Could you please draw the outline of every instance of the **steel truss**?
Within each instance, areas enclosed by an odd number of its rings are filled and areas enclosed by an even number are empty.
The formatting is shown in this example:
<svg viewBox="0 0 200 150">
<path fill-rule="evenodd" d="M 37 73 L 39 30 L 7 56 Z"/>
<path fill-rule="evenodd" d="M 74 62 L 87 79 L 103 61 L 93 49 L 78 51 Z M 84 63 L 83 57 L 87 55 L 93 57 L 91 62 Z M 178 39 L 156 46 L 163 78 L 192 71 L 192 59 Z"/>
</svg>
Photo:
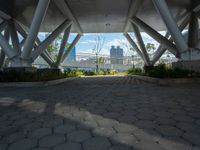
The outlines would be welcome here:
<svg viewBox="0 0 200 150">
<path fill-rule="evenodd" d="M 176 18 L 174 18 L 165 0 L 152 0 L 154 6 L 157 11 L 160 15 L 167 29 L 167 33 L 164 37 L 146 23 L 141 20 L 141 19 L 137 17 L 137 12 L 134 12 L 132 15 L 129 13 L 128 17 L 129 17 L 129 21 L 132 27 L 136 37 L 137 41 L 138 44 L 140 48 L 139 49 L 137 45 L 131 38 L 127 32 L 127 27 L 124 34 L 127 39 L 132 46 L 133 48 L 143 60 L 145 65 L 148 66 L 154 65 L 166 51 L 167 50 L 168 50 L 178 58 L 181 60 L 191 60 L 191 51 L 193 50 L 200 51 L 200 47 L 198 47 L 200 42 L 198 31 L 199 29 L 198 19 L 200 11 L 200 4 L 195 5 L 191 4 L 191 8 L 190 10 L 180 10 L 176 16 Z M 139 29 L 141 29 L 149 35 L 160 44 L 160 45 L 156 51 L 156 52 L 151 60 L 150 60 L 147 52 L 146 51 Z M 183 37 L 182 32 L 189 24 L 188 33 L 188 41 L 186 41 Z M 129 10 L 129 12 L 133 11 Z"/>
<path fill-rule="evenodd" d="M 19 22 L 12 18 L 6 19 L 0 24 L 0 44 L 1 48 L 0 55 L 0 69 L 4 63 L 6 55 L 10 62 L 10 67 L 32 67 L 33 62 L 40 56 L 48 63 L 50 67 L 55 68 L 59 68 L 60 64 L 65 60 L 69 53 L 79 40 L 82 34 L 80 28 L 78 31 L 79 33 L 65 53 L 64 54 L 65 45 L 67 44 L 68 38 L 70 34 L 72 24 L 76 24 L 78 23 L 74 18 L 72 14 L 69 9 L 67 12 L 70 13 L 70 17 L 68 18 L 55 29 L 45 40 L 41 42 L 38 37 L 39 31 L 47 11 L 50 1 L 51 0 L 39 0 L 38 4 L 29 30 L 25 30 Z M 51 57 L 47 49 L 48 45 L 50 45 L 63 31 L 64 33 L 63 38 L 60 47 L 57 60 L 54 62 Z M 23 38 L 20 42 L 19 38 L 19 33 Z M 60 0 L 58 4 L 62 4 Z"/>
</svg>

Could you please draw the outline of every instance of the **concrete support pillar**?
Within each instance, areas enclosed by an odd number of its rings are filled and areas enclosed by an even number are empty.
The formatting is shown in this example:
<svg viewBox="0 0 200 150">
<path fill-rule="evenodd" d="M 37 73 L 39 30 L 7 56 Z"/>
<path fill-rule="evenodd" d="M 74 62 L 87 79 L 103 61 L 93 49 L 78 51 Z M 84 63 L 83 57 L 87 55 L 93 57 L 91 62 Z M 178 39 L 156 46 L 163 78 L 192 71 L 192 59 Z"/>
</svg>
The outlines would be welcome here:
<svg viewBox="0 0 200 150">
<path fill-rule="evenodd" d="M 17 52 L 19 56 L 21 54 L 21 50 L 19 40 L 15 26 L 13 21 L 12 20 L 9 22 L 9 26 L 11 38 L 13 47 Z"/>
<path fill-rule="evenodd" d="M 124 35 L 133 48 L 142 59 L 145 63 L 145 60 L 142 53 L 135 42 L 134 42 L 128 33 L 124 34 Z"/>
<path fill-rule="evenodd" d="M 3 21 L 0 25 L 0 32 L 1 32 L 6 28 L 8 23 L 6 22 L 8 21 Z"/>
<path fill-rule="evenodd" d="M 162 47 L 162 45 L 160 45 L 157 50 L 155 55 L 154 56 L 152 60 L 152 65 L 154 65 L 160 58 L 165 52 L 167 49 Z M 188 13 L 185 17 L 185 18 L 180 24 L 179 29 L 181 32 L 186 28 L 188 24 L 190 19 L 190 15 Z M 165 37 L 168 38 L 169 38 L 170 35 L 168 31 Z M 171 38 L 168 40 L 173 41 L 173 39 Z"/>
<path fill-rule="evenodd" d="M 31 53 L 36 39 L 41 25 L 46 13 L 48 6 L 50 2 L 50 0 L 39 0 L 38 3 L 38 7 L 37 5 L 36 11 L 34 15 L 32 23 L 30 29 L 29 33 L 26 39 L 23 51 L 21 57 L 26 60 L 29 59 Z"/>
<path fill-rule="evenodd" d="M 199 37 L 198 33 L 199 35 L 199 27 L 198 18 L 195 12 L 192 12 L 190 19 L 188 34 L 188 43 L 189 47 L 194 48 L 195 48 L 198 42 Z"/>
<path fill-rule="evenodd" d="M 72 22 L 67 19 L 68 20 L 66 20 L 58 27 L 57 27 L 55 31 L 53 31 L 51 35 L 50 35 L 41 43 L 40 44 L 36 50 L 32 52 L 31 57 L 33 61 L 46 49 L 48 45 L 52 43 L 58 36 L 60 34 L 61 34 L 62 31 L 69 27 L 72 23 Z"/>
<path fill-rule="evenodd" d="M 70 46 L 64 54 L 61 60 L 61 63 L 64 61 L 72 49 L 78 42 L 82 35 L 78 34 L 73 41 Z"/>
<path fill-rule="evenodd" d="M 180 53 L 185 51 L 189 50 L 188 46 L 184 40 L 184 39 L 177 25 L 175 20 L 166 3 L 165 0 L 152 0 L 154 4 L 154 5 L 161 16 L 166 26 L 174 41 L 178 50 Z"/>
<path fill-rule="evenodd" d="M 0 57 L 0 70 L 4 64 L 5 58 L 5 54 L 3 50 L 1 50 Z"/>
<path fill-rule="evenodd" d="M 15 23 L 16 28 L 21 35 L 22 35 L 25 40 L 27 36 L 27 35 L 26 31 L 16 22 Z M 44 54 L 42 52 L 41 57 L 51 66 L 53 64 L 53 60 L 46 54 L 42 55 Z M 40 41 L 37 37 L 36 40 L 34 44 L 34 48 L 36 49 L 41 42 Z"/>
<path fill-rule="evenodd" d="M 149 66 L 151 65 L 149 57 L 144 43 L 140 32 L 138 27 L 134 24 L 132 22 L 132 26 L 137 40 L 140 47 L 141 52 L 143 53 L 143 57 L 145 61 L 145 64 Z"/>
<path fill-rule="evenodd" d="M 51 67 L 55 66 L 54 65 L 53 61 L 44 53 L 42 53 L 41 56 L 49 65 Z"/>
<path fill-rule="evenodd" d="M 58 67 L 60 64 L 64 51 L 65 48 L 70 34 L 71 26 L 71 24 L 65 31 L 63 37 L 60 48 L 58 55 L 57 62 L 56 60 L 55 67 Z"/>
<path fill-rule="evenodd" d="M 172 54 L 177 55 L 177 51 L 178 52 L 175 45 L 166 38 L 161 35 L 156 31 L 148 25 L 138 18 L 137 17 L 133 17 L 133 18 L 129 20 L 134 23 L 144 30 L 147 34 L 148 34 L 153 38 L 164 47 L 168 49 Z"/>
<path fill-rule="evenodd" d="M 2 48 L 2 49 L 8 57 L 9 59 L 13 59 L 12 58 L 17 56 L 18 54 L 9 44 L 5 37 L 0 33 L 0 45 Z"/>
<path fill-rule="evenodd" d="M 2 68 L 3 67 L 6 55 L 4 51 L 1 49 L 0 58 L 0 68 Z M 4 35 L 5 38 L 8 42 L 9 40 L 9 34 L 8 30 L 5 30 Z"/>
</svg>

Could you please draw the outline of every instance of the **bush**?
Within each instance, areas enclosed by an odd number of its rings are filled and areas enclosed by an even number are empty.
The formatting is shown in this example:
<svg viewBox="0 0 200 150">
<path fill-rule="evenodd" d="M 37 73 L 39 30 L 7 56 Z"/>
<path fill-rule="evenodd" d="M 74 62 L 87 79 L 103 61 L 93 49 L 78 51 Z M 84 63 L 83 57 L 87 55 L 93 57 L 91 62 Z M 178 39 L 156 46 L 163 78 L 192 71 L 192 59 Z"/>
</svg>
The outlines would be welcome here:
<svg viewBox="0 0 200 150">
<path fill-rule="evenodd" d="M 142 69 L 138 68 L 134 69 L 132 69 L 128 70 L 128 74 L 135 75 L 144 75 L 144 73 Z"/>
<path fill-rule="evenodd" d="M 190 75 L 190 71 L 178 69 L 179 68 L 173 69 L 171 68 L 166 66 L 165 64 L 160 64 L 157 66 L 153 67 L 153 69 L 151 69 L 148 73 L 147 71 L 147 75 L 152 76 L 150 77 L 165 78 L 180 78 L 189 77 Z"/>
<path fill-rule="evenodd" d="M 91 76 L 95 75 L 95 72 L 93 71 L 83 71 L 83 75 L 87 76 Z"/>
<path fill-rule="evenodd" d="M 34 72 L 30 72 L 11 70 L 7 72 L 1 72 L 0 77 L 0 82 L 24 82 L 41 81 L 45 81 L 54 80 L 58 79 L 65 78 L 65 74 L 58 70 L 44 69 L 38 69 L 38 70 Z"/>
</svg>

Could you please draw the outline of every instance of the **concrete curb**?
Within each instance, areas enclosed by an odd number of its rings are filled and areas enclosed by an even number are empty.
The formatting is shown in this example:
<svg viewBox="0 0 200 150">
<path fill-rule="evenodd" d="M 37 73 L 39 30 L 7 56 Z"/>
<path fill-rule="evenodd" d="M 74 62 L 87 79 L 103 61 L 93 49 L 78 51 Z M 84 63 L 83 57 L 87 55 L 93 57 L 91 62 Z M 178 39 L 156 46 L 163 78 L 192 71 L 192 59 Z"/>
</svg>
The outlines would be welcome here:
<svg viewBox="0 0 200 150">
<path fill-rule="evenodd" d="M 187 84 L 200 83 L 200 78 L 180 78 L 166 79 L 162 79 L 145 76 L 139 75 L 129 75 L 127 76 L 132 77 L 139 80 L 150 83 L 154 84 L 163 85 L 167 85 L 182 84 Z"/>
<path fill-rule="evenodd" d="M 2 88 L 3 87 L 44 87 L 48 86 L 57 85 L 65 82 L 74 80 L 80 77 L 70 77 L 68 78 L 60 79 L 48 81 L 36 82 L 4 82 L 0 83 L 0 87 Z"/>
</svg>

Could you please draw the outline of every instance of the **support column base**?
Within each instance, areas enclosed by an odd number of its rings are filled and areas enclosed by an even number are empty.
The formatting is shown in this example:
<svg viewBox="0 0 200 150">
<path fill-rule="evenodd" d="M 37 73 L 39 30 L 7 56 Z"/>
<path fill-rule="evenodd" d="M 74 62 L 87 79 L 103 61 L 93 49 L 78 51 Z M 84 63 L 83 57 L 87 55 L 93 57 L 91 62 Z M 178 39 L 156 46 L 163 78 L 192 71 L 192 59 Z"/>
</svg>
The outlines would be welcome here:
<svg viewBox="0 0 200 150">
<path fill-rule="evenodd" d="M 6 72 L 23 72 L 21 73 L 26 72 L 36 72 L 37 70 L 37 68 L 33 67 L 10 67 L 8 68 L 3 68 L 3 71 Z"/>
</svg>

